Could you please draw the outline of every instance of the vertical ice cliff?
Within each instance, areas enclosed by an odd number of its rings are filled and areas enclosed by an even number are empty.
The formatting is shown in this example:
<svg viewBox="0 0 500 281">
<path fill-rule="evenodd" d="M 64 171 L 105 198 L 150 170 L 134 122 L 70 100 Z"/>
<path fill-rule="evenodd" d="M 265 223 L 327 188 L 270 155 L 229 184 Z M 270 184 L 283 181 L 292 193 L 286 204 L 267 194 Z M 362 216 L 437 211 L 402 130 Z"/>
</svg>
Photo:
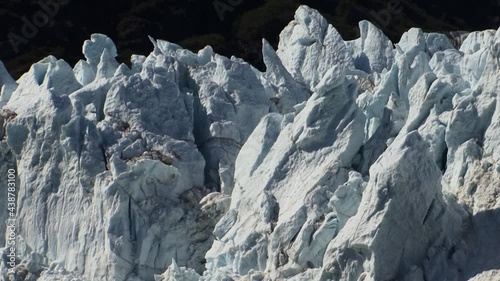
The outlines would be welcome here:
<svg viewBox="0 0 500 281">
<path fill-rule="evenodd" d="M 319 87 L 298 114 L 292 113 L 283 117 L 275 114 L 264 118 L 242 149 L 236 163 L 237 172 L 230 210 L 217 225 L 214 232 L 217 239 L 207 255 L 208 270 L 215 272 L 224 270 L 233 271 L 237 274 L 246 275 L 252 270 L 260 272 L 271 271 L 273 278 L 288 278 L 301 272 L 303 268 L 321 266 L 323 253 L 328 243 L 335 236 L 338 225 L 321 225 L 330 223 L 326 218 L 333 211 L 328 201 L 338 185 L 345 183 L 348 179 L 352 159 L 362 145 L 365 119 L 363 113 L 357 109 L 355 102 L 357 91 L 354 80 L 349 81 L 342 68 L 334 68 L 327 72 Z M 243 226 L 252 225 L 251 230 Z M 245 157 L 252 154 L 259 157 Z M 272 138 L 263 141 L 268 135 Z"/>
<path fill-rule="evenodd" d="M 435 280 L 467 280 L 475 276 L 475 280 L 494 280 L 500 265 L 497 254 L 486 245 L 498 245 L 498 217 L 499 159 L 495 152 L 497 113 L 499 62 L 499 31 L 472 33 L 464 42 L 460 50 L 456 50 L 443 35 L 423 33 L 420 29 L 409 30 L 395 46 L 377 29 L 368 22 L 360 22 L 360 39 L 344 42 L 340 37 L 326 46 L 319 38 L 330 28 L 316 11 L 302 7 L 297 11 L 296 18 L 282 33 L 279 53 L 294 78 L 309 87 L 314 93 L 306 103 L 296 107 L 297 112 L 283 115 L 268 115 L 263 119 L 242 149 L 236 163 L 235 186 L 229 211 L 215 227 L 216 240 L 207 255 L 207 271 L 202 279 L 217 280 L 247 276 L 252 280 Z M 324 72 L 321 63 L 329 61 L 321 49 L 335 46 L 338 51 L 325 54 L 348 59 L 336 59 Z"/>
<path fill-rule="evenodd" d="M 50 57 L 35 64 L 19 81 L 19 86 L 5 106 L 18 115 L 6 124 L 6 142 L 16 156 L 19 184 L 18 205 L 19 234 L 25 245 L 19 257 L 28 257 L 32 252 L 42 256 L 40 263 L 49 266 L 53 264 L 87 278 L 95 280 L 125 280 L 134 276 L 146 278 L 162 271 L 174 257 L 192 267 L 200 269 L 199 252 L 208 238 L 195 238 L 194 234 L 204 230 L 183 226 L 179 221 L 202 227 L 205 222 L 196 223 L 198 202 L 203 194 L 203 158 L 196 148 L 192 131 L 192 97 L 182 94 L 168 73 L 146 73 L 146 66 L 143 73 L 133 73 L 124 66 L 116 67 L 111 51 L 114 47 L 106 37 L 96 35 L 83 46 L 88 64 L 96 70 L 96 78 L 84 87 L 79 83 L 69 65 L 63 61 Z M 176 233 L 191 238 L 183 244 L 168 237 Z M 149 59 L 159 64 L 166 63 L 160 56 Z M 95 61 L 96 50 L 102 53 L 99 61 Z"/>
<path fill-rule="evenodd" d="M 213 176 L 219 186 L 221 177 L 224 194 L 231 192 L 233 162 L 240 147 L 263 115 L 277 108 L 270 99 L 275 95 L 264 90 L 259 73 L 249 65 L 234 58 L 230 60 L 212 53 L 209 47 L 195 55 L 167 42 L 154 40 L 155 51 L 147 57 L 134 56 L 132 69 L 115 61 L 116 49 L 110 38 L 96 34 L 84 44 L 83 50 L 86 60 L 78 63 L 73 69 L 64 61 L 49 57 L 37 63 L 18 80 L 19 86 L 10 96 L 2 94 L 8 103 L 2 108 L 2 160 L 2 171 L 17 167 L 19 182 L 19 257 L 28 261 L 19 265 L 19 271 L 25 270 L 25 263 L 39 263 L 35 273 L 48 280 L 55 279 L 60 270 L 91 280 L 116 280 L 149 279 L 165 270 L 173 259 L 202 273 L 205 253 L 211 245 L 211 233 L 218 218 L 225 212 L 227 195 L 213 195 L 200 204 L 201 198 L 218 187 L 207 186 L 206 177 Z M 12 81 L 2 71 L 2 82 L 9 86 Z M 33 254 L 42 257 L 35 262 L 31 262 Z"/>
<path fill-rule="evenodd" d="M 324 269 L 331 278 L 341 280 L 389 280 L 417 275 L 424 276 L 431 281 L 441 278 L 448 278 L 457 272 L 447 273 L 451 266 L 431 269 L 436 272 L 425 272 L 425 261 L 431 248 L 435 248 L 434 253 L 428 258 L 435 258 L 432 265 L 449 262 L 445 259 L 451 255 L 458 255 L 466 249 L 455 246 L 461 226 L 461 214 L 453 210 L 452 205 L 445 202 L 440 186 L 441 172 L 427 151 L 427 146 L 418 132 L 413 131 L 394 142 L 382 155 L 370 169 L 370 178 L 357 214 L 350 220 L 328 247 L 324 259 Z M 418 280 L 416 276 L 409 280 Z"/>
<path fill-rule="evenodd" d="M 359 23 L 360 38 L 347 42 L 316 10 L 301 5 L 291 23 L 282 31 L 277 51 L 263 39 L 263 58 L 267 71 L 261 72 L 240 59 L 219 56 L 208 46 L 195 54 L 167 41 L 151 39 L 154 49 L 148 56 L 132 55 L 130 67 L 116 62 L 117 50 L 111 39 L 96 33 L 83 44 L 84 59 L 74 66 L 50 56 L 36 63 L 16 82 L 0 62 L 0 169 L 4 176 L 10 168 L 17 170 L 17 259 L 13 274 L 8 273 L 7 248 L 2 248 L 1 280 L 82 280 L 150 281 L 251 280 L 325 280 L 360 281 L 499 280 L 500 258 L 496 250 L 500 245 L 500 136 L 500 29 L 469 33 L 457 50 L 444 35 L 412 28 L 394 45 L 380 30 L 366 20 Z M 0 178 L 0 192 L 6 194 L 6 177 Z M 3 222 L 0 227 L 2 247 L 7 233 Z M 0 209 L 0 220 L 7 219 L 6 208 Z M 0 194 L 0 203 L 5 207 L 7 198 Z"/>
</svg>

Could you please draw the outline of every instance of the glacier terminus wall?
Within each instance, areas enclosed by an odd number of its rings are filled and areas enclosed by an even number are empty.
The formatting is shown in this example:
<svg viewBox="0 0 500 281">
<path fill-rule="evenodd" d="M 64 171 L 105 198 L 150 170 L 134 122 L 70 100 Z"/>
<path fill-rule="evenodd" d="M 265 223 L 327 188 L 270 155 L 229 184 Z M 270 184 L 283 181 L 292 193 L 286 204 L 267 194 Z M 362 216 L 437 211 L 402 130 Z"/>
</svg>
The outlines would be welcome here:
<svg viewBox="0 0 500 281">
<path fill-rule="evenodd" d="M 473 281 L 500 280 L 500 60 L 500 29 L 469 32 L 457 50 L 446 35 L 411 28 L 394 44 L 370 21 L 359 22 L 360 38 L 348 42 L 315 10 L 303 5 L 281 33 L 277 51 L 264 38 L 262 52 L 266 69 L 263 73 L 239 58 L 218 56 L 209 45 L 196 54 L 170 42 L 150 38 L 154 50 L 148 56 L 132 55 L 130 66 L 116 62 L 117 50 L 112 40 L 103 34 L 95 34 L 82 45 L 84 59 L 73 66 L 52 55 L 32 65 L 30 70 L 15 81 L 0 62 L 0 218 L 0 280 L 143 281 L 274 280 L 361 281 Z M 7 202 L 7 175 L 10 168 L 16 170 L 16 255 L 13 264 L 8 256 Z"/>
</svg>

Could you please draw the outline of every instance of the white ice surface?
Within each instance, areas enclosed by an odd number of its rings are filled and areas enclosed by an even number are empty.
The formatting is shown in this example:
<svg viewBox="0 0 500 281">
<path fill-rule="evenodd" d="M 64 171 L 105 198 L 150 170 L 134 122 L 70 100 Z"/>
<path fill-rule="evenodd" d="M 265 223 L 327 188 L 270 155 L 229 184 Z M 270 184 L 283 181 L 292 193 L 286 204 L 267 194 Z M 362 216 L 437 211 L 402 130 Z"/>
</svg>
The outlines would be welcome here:
<svg viewBox="0 0 500 281">
<path fill-rule="evenodd" d="M 17 170 L 18 245 L 15 273 L 17 280 L 129 281 L 274 280 L 366 281 L 391 280 L 418 281 L 431 280 L 470 281 L 496 280 L 500 266 L 500 219 L 500 29 L 471 32 L 456 50 L 445 35 L 412 28 L 395 44 L 370 22 L 361 21 L 360 38 L 347 42 L 316 10 L 300 5 L 292 22 L 282 31 L 277 51 L 263 40 L 264 73 L 240 59 L 220 56 L 208 46 L 196 54 L 168 41 L 150 39 L 154 48 L 148 56 L 132 55 L 130 68 L 116 61 L 117 49 L 110 38 L 96 33 L 83 44 L 84 59 L 73 66 L 52 55 L 36 63 L 16 82 L 0 63 L 0 170 L 4 176 L 11 167 Z M 7 280 L 7 248 L 2 248 L 1 279 Z M 0 192 L 6 194 L 6 177 L 0 178 Z M 5 241 L 5 227 L 2 223 L 0 241 Z M 4 207 L 0 212 L 2 222 L 8 216 Z M 0 196 L 0 205 L 6 206 L 6 196 Z"/>
</svg>

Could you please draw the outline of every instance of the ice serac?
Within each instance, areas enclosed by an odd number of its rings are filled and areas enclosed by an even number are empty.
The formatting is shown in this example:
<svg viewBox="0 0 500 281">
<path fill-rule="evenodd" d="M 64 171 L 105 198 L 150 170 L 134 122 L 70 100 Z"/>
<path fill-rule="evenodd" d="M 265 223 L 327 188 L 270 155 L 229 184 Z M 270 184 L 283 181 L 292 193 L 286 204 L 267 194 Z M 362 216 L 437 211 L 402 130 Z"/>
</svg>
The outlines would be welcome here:
<svg viewBox="0 0 500 281">
<path fill-rule="evenodd" d="M 266 116 L 243 147 L 236 163 L 235 186 L 230 210 L 215 227 L 216 240 L 207 255 L 207 271 L 203 278 L 210 280 L 241 276 L 256 279 L 262 278 L 296 280 L 465 280 L 493 276 L 500 264 L 494 252 L 483 245 L 497 245 L 498 201 L 493 194 L 497 192 L 499 168 L 496 151 L 498 106 L 498 32 L 473 33 L 463 42 L 461 50 L 456 50 L 443 35 L 423 33 L 419 28 L 406 32 L 398 44 L 393 45 L 382 32 L 367 22 L 360 23 L 362 38 L 345 43 L 355 65 L 335 64 L 325 71 L 303 75 L 301 68 L 315 62 L 304 61 L 309 49 L 297 43 L 323 23 L 317 17 L 301 22 L 301 15 L 316 15 L 306 7 L 301 7 L 292 23 L 281 33 L 280 41 L 289 43 L 277 52 L 294 79 L 308 85 L 314 93 L 307 103 L 295 106 L 296 112 L 282 115 L 276 114 Z M 333 119 L 337 113 L 335 104 L 344 106 L 343 116 L 349 116 L 349 106 L 334 99 L 317 99 L 345 86 L 352 91 L 355 103 L 351 108 L 364 113 L 364 131 L 351 138 L 365 138 L 352 155 L 342 149 L 351 142 L 336 136 L 337 128 L 345 128 L 327 118 L 321 118 L 323 112 L 328 112 Z M 321 177 L 320 163 L 330 163 L 333 171 Z M 324 192 L 316 191 L 314 183 L 316 178 L 329 179 L 326 183 L 319 181 Z M 336 153 L 321 154 L 326 147 L 336 147 Z M 340 72 L 345 72 L 346 80 L 336 80 Z M 476 231 L 468 235 L 471 223 Z"/>
<path fill-rule="evenodd" d="M 72 66 L 52 55 L 36 63 L 16 82 L 0 63 L 0 172 L 6 176 L 8 169 L 16 169 L 18 218 L 17 257 L 12 277 L 16 280 L 131 281 L 309 280 L 326 281 L 431 280 L 474 281 L 497 280 L 499 275 L 500 194 L 500 29 L 472 32 L 453 44 L 444 35 L 411 28 L 395 45 L 369 21 L 360 22 L 360 38 L 347 42 L 316 10 L 300 5 L 292 22 L 282 31 L 277 52 L 264 39 L 262 51 L 266 72 L 262 72 L 240 59 L 220 56 L 208 46 L 196 53 L 169 42 L 150 38 L 154 49 L 148 56 L 132 55 L 130 67 L 116 62 L 117 49 L 107 36 L 95 33 L 83 46 L 84 59 Z M 8 280 L 7 248 L 1 248 L 0 280 Z M 6 194 L 6 177 L 0 178 L 0 192 Z M 5 241 L 5 224 L 0 225 L 0 240 Z M 1 208 L 0 220 L 7 218 L 6 208 Z M 0 196 L 0 205 L 6 206 L 6 196 Z"/>
<path fill-rule="evenodd" d="M 413 131 L 395 141 L 370 169 L 370 178 L 357 213 L 340 232 L 335 240 L 329 245 L 324 262 L 326 270 L 334 280 L 384 280 L 391 280 L 411 273 L 414 267 L 423 267 L 422 263 L 428 256 L 429 247 L 435 247 L 439 253 L 433 253 L 433 257 L 440 257 L 443 250 L 444 259 L 456 252 L 465 250 L 454 246 L 460 232 L 462 224 L 460 214 L 452 211 L 443 198 L 440 184 L 441 172 L 427 151 L 427 146 L 417 131 Z M 445 276 L 447 272 L 440 272 L 434 277 Z M 446 261 L 438 260 L 433 262 L 441 263 Z"/>
<path fill-rule="evenodd" d="M 156 47 L 154 53 L 162 53 L 168 56 L 173 63 L 172 68 L 176 69 L 175 79 L 181 92 L 193 96 L 194 131 L 195 141 L 206 161 L 205 174 L 205 185 L 215 191 L 221 191 L 225 194 L 230 194 L 233 188 L 234 172 L 234 162 L 240 149 L 261 118 L 267 113 L 278 111 L 277 106 L 273 101 L 280 98 L 280 92 L 272 89 L 271 83 L 267 81 L 263 74 L 247 63 L 235 57 L 227 58 L 214 53 L 210 47 L 206 47 L 195 54 L 175 44 L 160 40 L 152 40 Z M 283 102 L 287 102 L 286 106 L 290 107 L 305 99 L 304 94 L 298 91 L 297 96 L 302 95 L 299 99 L 284 97 Z"/>
<path fill-rule="evenodd" d="M 214 232 L 217 238 L 207 256 L 208 277 L 215 280 L 227 272 L 239 275 L 257 275 L 269 272 L 271 278 L 289 278 L 301 272 L 303 268 L 321 266 L 323 253 L 329 241 L 336 235 L 339 220 L 327 202 L 337 187 L 348 180 L 348 169 L 354 156 L 361 146 L 365 119 L 361 111 L 357 109 L 355 102 L 357 91 L 353 85 L 355 80 L 347 77 L 341 68 L 334 67 L 325 74 L 315 92 L 298 114 L 291 113 L 281 117 L 277 114 L 265 116 L 243 147 L 236 162 L 236 179 L 230 209 L 217 225 Z"/>
<path fill-rule="evenodd" d="M 316 85 L 323 76 L 332 66 L 336 65 L 348 67 L 353 63 L 352 58 L 348 53 L 346 45 L 338 31 L 331 25 L 326 20 L 319 12 L 306 6 L 300 6 L 295 13 L 294 19 L 280 34 L 280 39 L 277 53 L 286 68 L 297 81 L 306 84 L 310 89 Z"/>
<path fill-rule="evenodd" d="M 183 267 L 179 267 L 175 261 L 176 260 L 172 260 L 172 262 L 168 269 L 161 275 L 156 275 L 155 277 L 155 281 L 193 281 L 200 280 L 201 276 L 197 274 L 194 270 Z"/>
<path fill-rule="evenodd" d="M 275 99 L 283 97 L 286 112 L 292 110 L 294 105 L 307 99 L 309 92 L 302 86 L 279 82 L 279 76 L 294 81 L 286 71 L 270 75 L 277 78 L 267 80 L 265 75 L 240 59 L 218 56 L 208 47 L 195 54 L 169 42 L 152 39 L 154 50 L 149 56 L 132 56 L 132 68 L 116 63 L 116 49 L 112 41 L 102 34 L 95 34 L 84 43 L 83 51 L 85 58 L 72 68 L 63 60 L 50 56 L 33 65 L 18 81 L 19 85 L 2 108 L 1 123 L 2 151 L 2 171 L 14 167 L 18 172 L 19 184 L 20 258 L 24 261 L 16 266 L 17 273 L 28 272 L 49 280 L 71 276 L 85 280 L 149 280 L 167 269 L 173 259 L 180 265 L 202 273 L 204 269 L 204 256 L 213 241 L 212 232 L 216 223 L 227 210 L 233 183 L 234 163 L 240 148 L 265 114 L 278 111 Z M 288 100 L 281 91 L 286 88 L 297 94 Z M 31 273 L 25 263 L 35 264 Z M 8 215 L 2 210 L 1 219 Z M 270 84 L 282 88 L 278 91 Z M 41 257 L 32 261 L 31 256 Z M 3 264 L 3 275 L 7 267 Z M 10 81 L 2 74 L 4 81 Z"/>
<path fill-rule="evenodd" d="M 367 21 L 361 21 L 359 24 L 360 38 L 352 41 L 346 42 L 347 48 L 354 62 L 355 67 L 368 73 L 375 72 L 381 73 L 384 69 L 389 70 L 394 61 L 394 50 L 392 42 L 385 36 L 381 30 L 371 23 Z"/>
<path fill-rule="evenodd" d="M 452 44 L 446 35 L 438 33 L 424 33 L 424 35 L 426 39 L 426 49 L 429 54 L 432 55 L 440 51 L 451 50 L 455 49 L 454 48 Z"/>
<path fill-rule="evenodd" d="M 17 85 L 15 81 L 8 72 L 3 63 L 0 60 L 0 107 L 4 106 L 10 98 L 12 92 L 16 89 Z"/>
<path fill-rule="evenodd" d="M 229 59 L 215 54 L 213 61 L 206 64 L 203 68 L 193 69 L 191 73 L 192 84 L 191 88 L 195 95 L 195 126 L 196 142 L 207 162 L 206 169 L 206 184 L 220 190 L 226 194 L 231 194 L 233 188 L 234 174 L 234 163 L 240 149 L 262 117 L 269 112 L 277 111 L 276 105 L 270 100 L 273 96 L 269 95 L 260 81 L 260 74 L 250 65 L 235 58 Z"/>
<path fill-rule="evenodd" d="M 111 78 L 118 67 L 118 63 L 115 59 L 117 56 L 117 50 L 115 45 L 112 40 L 105 35 L 101 34 L 92 34 L 90 40 L 86 40 L 83 45 L 82 51 L 85 56 L 86 60 L 80 60 L 73 69 L 74 74 L 79 83 L 85 86 L 85 85 L 89 84 L 98 78 Z"/>
<path fill-rule="evenodd" d="M 270 92 L 272 101 L 276 104 L 280 113 L 284 114 L 289 113 L 294 111 L 294 106 L 307 100 L 310 95 L 310 90 L 304 85 L 296 81 L 287 70 L 284 66 L 281 60 L 272 47 L 264 38 L 263 41 L 263 49 L 262 47 L 263 60 L 267 69 L 264 75 L 265 79 L 263 81 L 268 83 L 264 86 L 268 86 Z"/>
<path fill-rule="evenodd" d="M 224 198 L 204 206 L 199 203 L 208 192 L 204 185 L 205 160 L 197 148 L 194 135 L 194 96 L 181 91 L 176 79 L 179 75 L 174 68 L 175 61 L 161 52 L 149 55 L 138 72 L 114 62 L 114 46 L 108 38 L 98 35 L 85 44 L 84 51 L 88 65 L 98 74 L 93 80 L 81 76 L 64 61 L 49 57 L 33 65 L 29 72 L 20 78 L 18 87 L 2 110 L 2 124 L 5 128 L 1 154 L 10 161 L 2 162 L 2 171 L 13 163 L 18 172 L 19 184 L 18 204 L 19 236 L 18 257 L 25 261 L 15 266 L 20 275 L 26 270 L 48 280 L 58 280 L 69 275 L 87 280 L 149 280 L 166 269 L 174 257 L 179 264 L 203 272 L 203 255 L 211 244 L 211 232 L 225 205 L 211 207 Z M 188 237 L 182 243 L 177 237 Z M 28 269 L 25 263 L 34 264 Z M 3 264 L 3 275 L 7 270 Z M 29 259 L 35 255 L 41 258 Z"/>
</svg>

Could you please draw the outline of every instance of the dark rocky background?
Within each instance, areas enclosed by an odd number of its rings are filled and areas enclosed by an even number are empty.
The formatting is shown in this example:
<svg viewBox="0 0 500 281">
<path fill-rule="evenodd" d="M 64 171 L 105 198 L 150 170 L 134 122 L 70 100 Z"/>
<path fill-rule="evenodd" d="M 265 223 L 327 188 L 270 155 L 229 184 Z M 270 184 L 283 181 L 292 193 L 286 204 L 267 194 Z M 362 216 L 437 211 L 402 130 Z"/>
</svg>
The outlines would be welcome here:
<svg viewBox="0 0 500 281">
<path fill-rule="evenodd" d="M 301 4 L 306 4 L 319 10 L 339 31 L 346 40 L 356 38 L 358 33 L 357 23 L 364 18 L 379 26 L 394 42 L 398 41 L 402 33 L 413 26 L 419 27 L 426 31 L 438 31 L 445 32 L 455 30 L 473 31 L 491 28 L 496 29 L 500 26 L 500 0 L 467 1 L 435 0 L 427 1 L 407 0 L 376 0 L 372 1 L 348 0 L 146 0 L 0 0 L 0 60 L 4 62 L 15 78 L 26 72 L 31 64 L 50 54 L 64 59 L 73 64 L 82 58 L 81 49 L 83 41 L 89 38 L 92 33 L 103 33 L 111 37 L 117 45 L 120 61 L 128 63 L 131 54 L 148 54 L 152 49 L 152 45 L 148 39 L 147 35 L 177 43 L 184 47 L 195 51 L 209 44 L 219 53 L 227 56 L 234 55 L 240 57 L 262 69 L 261 54 L 261 38 L 265 38 L 276 47 L 279 33 L 293 18 L 294 11 Z M 59 9 L 44 19 L 41 4 L 46 4 L 52 1 L 59 1 Z M 37 20 L 40 27 L 36 27 L 36 32 L 26 33 L 30 39 L 22 34 L 27 21 L 33 24 Z M 14 39 L 14 47 L 10 39 Z M 45 19 L 49 20 L 43 25 Z"/>
</svg>

